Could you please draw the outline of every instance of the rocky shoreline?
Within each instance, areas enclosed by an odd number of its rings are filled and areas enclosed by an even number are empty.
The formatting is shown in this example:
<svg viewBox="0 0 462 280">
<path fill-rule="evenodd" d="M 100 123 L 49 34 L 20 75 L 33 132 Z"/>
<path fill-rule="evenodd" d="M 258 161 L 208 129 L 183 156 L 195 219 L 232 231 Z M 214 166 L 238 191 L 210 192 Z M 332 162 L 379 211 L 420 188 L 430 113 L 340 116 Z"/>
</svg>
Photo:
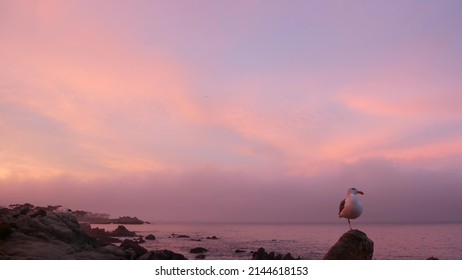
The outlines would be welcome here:
<svg viewBox="0 0 462 280">
<path fill-rule="evenodd" d="M 100 259 L 111 260 L 133 260 L 137 259 L 146 260 L 187 260 L 185 256 L 167 249 L 150 251 L 140 245 L 147 240 L 156 240 L 155 235 L 141 236 L 129 230 L 121 224 L 114 230 L 109 232 L 99 228 L 92 228 L 88 221 L 82 218 L 84 211 L 72 211 L 59 206 L 37 207 L 30 204 L 23 205 L 13 205 L 7 208 L 0 208 L 0 259 L 46 259 L 50 260 L 73 259 L 96 260 Z M 353 230 L 345 233 L 326 255 L 323 259 L 372 259 L 374 245 L 364 232 Z M 250 258 L 256 260 L 288 260 L 301 259 L 288 253 L 266 252 L 264 248 L 259 248 L 252 252 Z M 191 253 L 196 254 L 196 259 L 206 259 L 207 248 L 198 247 L 191 249 Z M 172 234 L 171 238 L 190 238 L 186 235 Z M 138 221 L 138 218 L 130 218 L 129 221 Z M 218 239 L 215 235 L 206 239 Z"/>
<path fill-rule="evenodd" d="M 93 229 L 84 223 L 80 224 L 75 214 L 69 211 L 54 207 L 36 207 L 30 204 L 24 204 L 0 209 L 0 259 L 30 260 L 37 259 L 59 260 L 64 259 L 81 259 L 90 260 L 105 259 L 109 260 L 114 259 L 143 259 L 147 260 L 152 259 L 173 260 L 186 259 L 183 255 L 167 250 L 149 251 L 139 245 L 137 241 L 129 239 L 122 240 L 118 237 L 134 237 L 134 233 L 130 232 L 122 226 L 113 232 L 108 233 L 103 230 Z M 120 243 L 119 247 L 111 243 Z"/>
</svg>

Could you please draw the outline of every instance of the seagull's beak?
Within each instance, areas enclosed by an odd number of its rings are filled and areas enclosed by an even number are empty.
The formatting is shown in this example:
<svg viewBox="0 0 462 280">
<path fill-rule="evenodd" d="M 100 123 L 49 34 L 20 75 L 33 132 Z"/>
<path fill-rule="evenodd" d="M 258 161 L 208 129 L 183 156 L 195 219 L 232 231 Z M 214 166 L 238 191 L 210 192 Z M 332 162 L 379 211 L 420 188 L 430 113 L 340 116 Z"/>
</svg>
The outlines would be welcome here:
<svg viewBox="0 0 462 280">
<path fill-rule="evenodd" d="M 358 194 L 364 195 L 364 192 L 360 191 L 357 191 L 357 195 Z"/>
</svg>

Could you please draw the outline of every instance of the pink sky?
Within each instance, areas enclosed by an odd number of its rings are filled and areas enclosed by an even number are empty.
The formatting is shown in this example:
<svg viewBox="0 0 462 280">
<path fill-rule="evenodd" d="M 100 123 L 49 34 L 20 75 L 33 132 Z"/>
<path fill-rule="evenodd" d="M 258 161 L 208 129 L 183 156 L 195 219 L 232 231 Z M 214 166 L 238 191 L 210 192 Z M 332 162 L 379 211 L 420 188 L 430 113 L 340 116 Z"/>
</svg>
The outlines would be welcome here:
<svg viewBox="0 0 462 280">
<path fill-rule="evenodd" d="M 0 205 L 29 202 L 37 205 L 60 204 L 70 208 L 121 215 L 135 215 L 152 221 L 343 222 L 337 218 L 338 204 L 350 186 L 355 186 L 365 192 L 363 221 L 460 221 L 462 190 L 462 87 L 460 80 L 462 53 L 462 4 L 458 1 L 81 1 L 0 1 Z"/>
</svg>

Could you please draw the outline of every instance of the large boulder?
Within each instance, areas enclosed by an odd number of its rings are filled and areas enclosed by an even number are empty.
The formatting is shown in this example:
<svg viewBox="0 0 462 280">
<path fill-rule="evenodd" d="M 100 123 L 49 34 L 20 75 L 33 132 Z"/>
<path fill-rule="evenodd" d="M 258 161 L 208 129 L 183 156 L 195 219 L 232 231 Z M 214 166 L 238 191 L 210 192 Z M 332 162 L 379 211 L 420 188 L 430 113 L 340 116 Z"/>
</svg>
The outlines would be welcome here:
<svg viewBox="0 0 462 280">
<path fill-rule="evenodd" d="M 332 246 L 326 254 L 323 259 L 328 260 L 371 260 L 373 256 L 374 246 L 374 242 L 370 239 L 367 236 L 364 232 L 357 230 L 350 230 L 342 235 L 338 241 Z"/>
<path fill-rule="evenodd" d="M 133 253 L 131 258 L 133 259 L 137 259 L 149 251 L 148 250 L 141 246 L 135 241 L 127 239 L 125 239 L 120 245 L 120 247 L 124 249 L 126 251 L 132 251 Z"/>
</svg>

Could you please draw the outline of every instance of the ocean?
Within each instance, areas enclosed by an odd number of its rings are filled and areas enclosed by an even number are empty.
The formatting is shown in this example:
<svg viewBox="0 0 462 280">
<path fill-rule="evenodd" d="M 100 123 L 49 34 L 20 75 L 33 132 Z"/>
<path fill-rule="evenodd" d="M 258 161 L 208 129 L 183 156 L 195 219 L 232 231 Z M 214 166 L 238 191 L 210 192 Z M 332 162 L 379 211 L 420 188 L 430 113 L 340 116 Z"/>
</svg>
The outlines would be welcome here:
<svg viewBox="0 0 462 280">
<path fill-rule="evenodd" d="M 348 230 L 347 222 L 343 224 L 187 224 L 159 224 L 125 225 L 126 228 L 143 236 L 154 234 L 157 240 L 148 240 L 141 245 L 149 250 L 157 250 L 168 249 L 184 255 L 189 259 L 194 259 L 198 255 L 189 253 L 191 248 L 202 247 L 208 250 L 204 255 L 210 260 L 228 260 L 251 259 L 251 252 L 263 247 L 268 252 L 273 251 L 284 254 L 289 252 L 295 257 L 299 256 L 303 259 L 317 260 L 322 258 L 332 245 Z M 462 260 L 462 224 L 354 224 L 353 227 L 366 233 L 374 242 L 374 252 L 373 259 L 392 260 L 421 260 L 433 257 L 445 260 Z M 117 224 L 91 225 L 111 231 L 116 228 Z M 190 236 L 186 238 L 173 238 L 173 234 Z M 206 239 L 214 236 L 218 239 Z"/>
</svg>

